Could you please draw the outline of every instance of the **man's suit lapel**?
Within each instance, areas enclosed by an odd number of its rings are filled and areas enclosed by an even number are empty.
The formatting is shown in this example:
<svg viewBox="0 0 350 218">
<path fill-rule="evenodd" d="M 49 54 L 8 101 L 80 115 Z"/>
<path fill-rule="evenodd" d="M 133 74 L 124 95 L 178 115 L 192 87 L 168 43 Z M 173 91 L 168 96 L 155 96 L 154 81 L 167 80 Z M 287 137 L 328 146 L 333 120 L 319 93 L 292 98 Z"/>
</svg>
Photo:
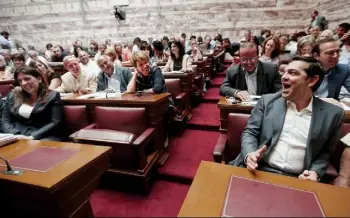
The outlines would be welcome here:
<svg viewBox="0 0 350 218">
<path fill-rule="evenodd" d="M 277 139 L 278 140 L 282 130 L 286 114 L 287 110 L 286 100 L 282 97 L 275 101 L 274 105 L 273 103 L 272 111 L 273 109 L 275 115 L 273 119 L 273 135 L 271 140 L 271 144 L 270 148 L 277 143 Z"/>
<path fill-rule="evenodd" d="M 310 143 L 313 139 L 317 139 L 319 138 L 319 134 L 321 130 L 323 127 L 324 115 L 322 103 L 320 99 L 316 97 L 313 98 L 313 103 L 312 114 L 309 132 L 307 141 L 306 152 L 304 162 L 304 169 L 308 169 L 311 163 L 312 159 L 313 146 L 318 146 L 316 145 L 311 145 Z"/>
<path fill-rule="evenodd" d="M 238 74 L 238 78 L 237 83 L 238 81 L 237 88 L 239 90 L 247 90 L 246 80 L 245 78 L 245 74 L 241 66 L 237 69 L 239 70 Z"/>
<path fill-rule="evenodd" d="M 264 73 L 263 68 L 260 63 L 257 66 L 257 90 L 256 94 L 258 95 L 262 95 L 262 90 L 264 83 Z"/>
<path fill-rule="evenodd" d="M 336 78 L 337 72 L 331 72 L 333 73 L 329 75 L 327 79 L 328 79 L 328 94 L 327 98 L 328 96 L 332 98 L 333 98 L 336 91 L 336 86 L 337 86 L 336 84 L 340 82 L 335 81 L 338 79 Z M 336 68 L 330 70 L 335 71 L 336 71 Z"/>
</svg>

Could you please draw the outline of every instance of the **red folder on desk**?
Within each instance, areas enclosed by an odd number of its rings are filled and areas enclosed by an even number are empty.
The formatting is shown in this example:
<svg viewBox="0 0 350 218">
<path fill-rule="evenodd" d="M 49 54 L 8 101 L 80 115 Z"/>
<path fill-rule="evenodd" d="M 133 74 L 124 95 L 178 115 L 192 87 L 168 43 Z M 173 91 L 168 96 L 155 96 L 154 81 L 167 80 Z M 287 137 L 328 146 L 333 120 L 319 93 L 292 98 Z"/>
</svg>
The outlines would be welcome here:
<svg viewBox="0 0 350 218">
<path fill-rule="evenodd" d="M 224 204 L 222 215 L 224 217 L 252 217 L 256 216 L 263 217 L 325 217 L 325 215 L 316 194 L 313 192 L 306 191 L 278 185 L 240 177 L 231 176 Z"/>
</svg>

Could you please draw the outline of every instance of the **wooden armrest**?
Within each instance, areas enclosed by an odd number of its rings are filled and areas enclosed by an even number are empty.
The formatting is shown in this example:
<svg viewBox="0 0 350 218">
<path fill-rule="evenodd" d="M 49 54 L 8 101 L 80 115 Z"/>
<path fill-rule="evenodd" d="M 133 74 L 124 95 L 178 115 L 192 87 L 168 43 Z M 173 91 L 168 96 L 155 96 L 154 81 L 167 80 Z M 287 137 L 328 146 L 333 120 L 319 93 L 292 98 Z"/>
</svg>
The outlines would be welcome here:
<svg viewBox="0 0 350 218">
<path fill-rule="evenodd" d="M 92 123 L 94 124 L 91 124 L 83 128 L 84 129 L 92 129 L 96 127 L 96 123 Z"/>
<path fill-rule="evenodd" d="M 185 92 L 180 93 L 177 97 L 176 95 L 176 100 L 180 100 L 188 93 Z"/>
<path fill-rule="evenodd" d="M 216 144 L 213 151 L 213 155 L 215 162 L 220 163 L 222 160 L 223 152 L 224 152 L 227 141 L 227 135 L 225 134 L 220 134 L 220 135 Z"/>
<path fill-rule="evenodd" d="M 147 129 L 137 138 L 136 139 L 133 143 L 132 145 L 137 147 L 145 145 L 149 143 L 149 142 L 152 138 L 155 132 L 155 128 L 151 127 Z"/>
</svg>

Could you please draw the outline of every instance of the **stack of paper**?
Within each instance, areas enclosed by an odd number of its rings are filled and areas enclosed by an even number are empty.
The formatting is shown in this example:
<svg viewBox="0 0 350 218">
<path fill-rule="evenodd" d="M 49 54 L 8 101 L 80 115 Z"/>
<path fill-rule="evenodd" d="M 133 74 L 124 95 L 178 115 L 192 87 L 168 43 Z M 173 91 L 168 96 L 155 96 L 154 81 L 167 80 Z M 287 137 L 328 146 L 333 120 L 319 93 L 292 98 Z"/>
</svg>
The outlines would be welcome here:
<svg viewBox="0 0 350 218">
<path fill-rule="evenodd" d="M 0 147 L 1 147 L 8 144 L 13 142 L 17 140 L 17 138 L 12 134 L 4 134 L 0 133 Z"/>
</svg>

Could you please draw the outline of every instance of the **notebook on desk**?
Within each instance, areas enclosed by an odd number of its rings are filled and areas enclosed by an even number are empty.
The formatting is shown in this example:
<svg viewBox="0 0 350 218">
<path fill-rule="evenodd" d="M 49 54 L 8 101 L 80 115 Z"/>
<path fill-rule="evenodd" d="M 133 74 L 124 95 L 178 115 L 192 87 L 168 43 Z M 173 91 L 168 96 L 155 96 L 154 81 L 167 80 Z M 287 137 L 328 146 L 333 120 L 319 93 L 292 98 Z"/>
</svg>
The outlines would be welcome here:
<svg viewBox="0 0 350 218">
<path fill-rule="evenodd" d="M 4 134 L 0 133 L 0 147 L 7 145 L 18 140 L 17 139 L 13 134 Z"/>
<path fill-rule="evenodd" d="M 306 191 L 278 185 L 241 177 L 231 176 L 226 194 L 222 213 L 222 217 L 286 217 L 325 217 L 325 215 L 316 194 L 313 192 Z"/>
</svg>

